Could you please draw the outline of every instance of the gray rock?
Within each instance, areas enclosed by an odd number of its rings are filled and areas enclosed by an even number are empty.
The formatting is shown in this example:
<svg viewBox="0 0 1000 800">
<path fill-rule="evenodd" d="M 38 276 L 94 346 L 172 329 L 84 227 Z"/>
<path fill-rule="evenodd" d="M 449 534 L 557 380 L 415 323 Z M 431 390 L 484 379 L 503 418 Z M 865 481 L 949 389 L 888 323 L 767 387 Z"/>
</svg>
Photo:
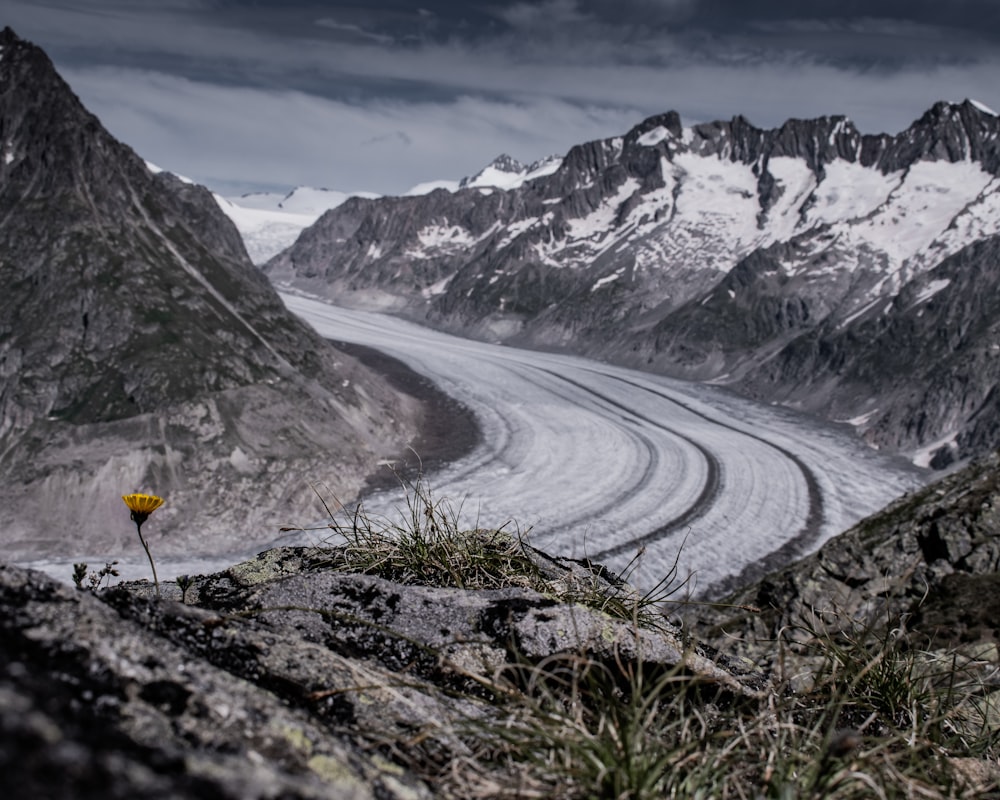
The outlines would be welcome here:
<svg viewBox="0 0 1000 800">
<path fill-rule="evenodd" d="M 930 464 L 941 469 L 971 454 L 987 452 L 1000 442 L 1000 415 L 997 410 L 1000 375 L 1000 322 L 993 299 L 1000 291 L 1000 237 L 993 236 L 971 244 L 904 286 L 883 313 L 863 315 L 846 327 L 827 321 L 811 327 L 743 381 L 742 390 L 752 395 L 779 400 L 838 419 L 868 412 L 864 438 L 877 447 L 898 451 L 932 445 L 946 432 L 954 432 L 954 440 L 938 445 Z"/>
<path fill-rule="evenodd" d="M 335 572 L 336 551 L 302 548 L 271 551 L 219 574 L 196 578 L 183 603 L 175 584 L 165 584 L 162 599 L 155 599 L 147 583 L 128 584 L 95 592 L 70 589 L 36 572 L 0 565 L 0 758 L 12 796 L 83 797 L 272 797 L 421 798 L 435 793 L 434 775 L 447 776 L 453 765 L 480 758 L 483 734 L 507 719 L 509 696 L 535 669 L 558 658 L 595 660 L 626 675 L 637 668 L 686 674 L 714 700 L 764 697 L 771 687 L 765 674 L 689 641 L 667 623 L 649 629 L 524 589 L 481 591 L 397 584 L 376 577 Z M 564 583 L 587 576 L 592 583 L 615 579 L 584 564 L 539 555 L 538 564 Z M 501 768 L 482 760 L 476 768 L 483 774 Z"/>
<path fill-rule="evenodd" d="M 251 653 L 267 648 L 267 643 L 243 641 L 238 622 L 170 603 L 173 633 L 186 644 L 176 647 L 160 633 L 166 626 L 164 610 L 143 601 L 133 607 L 134 619 L 127 619 L 89 593 L 66 588 L 37 573 L 0 566 L 0 590 L 4 602 L 1 695 L 9 701 L 1 706 L 5 774 L 13 777 L 12 796 L 91 797 L 181 797 L 274 798 L 278 797 L 415 798 L 428 796 L 426 789 L 396 766 L 384 764 L 335 733 L 324 717 L 290 705 L 278 695 L 196 654 L 198 650 L 224 650 L 231 665 L 244 665 L 241 646 Z M 150 627 L 149 618 L 156 619 L 161 630 Z M 297 657 L 292 651 L 284 651 L 285 660 Z"/>
</svg>

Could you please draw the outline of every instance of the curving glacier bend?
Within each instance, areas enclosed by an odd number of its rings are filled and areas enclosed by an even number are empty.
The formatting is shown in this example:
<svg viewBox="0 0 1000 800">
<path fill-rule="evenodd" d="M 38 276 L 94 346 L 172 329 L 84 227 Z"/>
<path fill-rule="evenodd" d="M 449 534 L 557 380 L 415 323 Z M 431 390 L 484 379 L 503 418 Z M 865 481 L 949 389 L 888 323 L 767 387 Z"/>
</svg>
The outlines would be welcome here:
<svg viewBox="0 0 1000 800">
<path fill-rule="evenodd" d="M 643 587 L 657 583 L 680 552 L 680 574 L 692 574 L 697 593 L 711 594 L 751 565 L 801 556 L 923 481 L 925 476 L 902 459 L 884 456 L 867 448 L 848 430 L 768 406 L 754 404 L 713 387 L 686 383 L 567 355 L 537 352 L 455 338 L 393 317 L 335 307 L 317 300 L 283 293 L 284 303 L 326 337 L 371 346 L 390 354 L 427 376 L 474 412 L 482 429 L 482 443 L 472 454 L 426 477 L 433 496 L 460 508 L 466 525 L 500 526 L 508 522 L 529 534 L 531 544 L 562 554 L 593 558 L 620 570 L 645 547 L 635 578 Z M 364 500 L 369 513 L 392 517 L 403 503 L 402 491 L 382 491 Z"/>
</svg>

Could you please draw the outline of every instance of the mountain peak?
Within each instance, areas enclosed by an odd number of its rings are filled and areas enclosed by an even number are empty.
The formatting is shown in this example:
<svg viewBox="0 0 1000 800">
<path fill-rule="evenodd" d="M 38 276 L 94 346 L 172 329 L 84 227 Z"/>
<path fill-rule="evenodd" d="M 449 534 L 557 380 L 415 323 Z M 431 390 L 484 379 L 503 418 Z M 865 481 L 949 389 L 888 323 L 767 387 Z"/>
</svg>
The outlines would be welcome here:
<svg viewBox="0 0 1000 800">
<path fill-rule="evenodd" d="M 526 166 L 506 153 L 503 153 L 493 160 L 490 166 L 498 170 L 506 172 L 515 173 L 523 171 Z"/>
<path fill-rule="evenodd" d="M 980 112 L 996 117 L 1000 115 L 990 107 L 972 98 L 966 98 L 963 104 L 967 104 L 970 105 Z"/>
<path fill-rule="evenodd" d="M 919 118 L 914 124 L 935 125 L 971 120 L 975 120 L 983 116 L 998 117 L 997 113 L 980 102 L 967 98 L 960 102 L 938 101 Z"/>
<path fill-rule="evenodd" d="M 473 176 L 463 178 L 459 183 L 459 188 L 494 185 L 492 182 L 498 174 L 516 176 L 526 171 L 526 166 L 509 155 L 505 153 L 498 156 L 488 165 Z"/>
<path fill-rule="evenodd" d="M 680 138 L 683 134 L 683 127 L 680 116 L 676 111 L 671 111 L 653 116 L 647 118 L 630 130 L 624 137 L 626 142 L 636 141 L 641 145 L 647 146 L 657 143 L 667 137 Z"/>
<path fill-rule="evenodd" d="M 885 154 L 896 156 L 885 162 L 886 168 L 893 170 L 915 159 L 956 162 L 968 160 L 981 163 L 987 172 L 1000 175 L 1000 147 L 997 136 L 1000 132 L 1000 117 L 980 103 L 967 99 L 959 103 L 938 101 L 905 131 L 894 138 L 893 152 Z"/>
<path fill-rule="evenodd" d="M 474 176 L 463 178 L 458 185 L 458 189 L 475 188 L 487 189 L 492 188 L 507 190 L 517 188 L 527 181 L 550 174 L 558 169 L 562 162 L 559 156 L 550 156 L 539 160 L 529 165 L 525 165 L 507 154 L 502 154 Z"/>
<path fill-rule="evenodd" d="M 26 58 L 34 59 L 38 65 L 45 65 L 53 76 L 58 77 L 54 65 L 42 49 L 31 42 L 18 36 L 13 29 L 8 26 L 0 30 L 0 62 L 19 62 Z"/>
</svg>

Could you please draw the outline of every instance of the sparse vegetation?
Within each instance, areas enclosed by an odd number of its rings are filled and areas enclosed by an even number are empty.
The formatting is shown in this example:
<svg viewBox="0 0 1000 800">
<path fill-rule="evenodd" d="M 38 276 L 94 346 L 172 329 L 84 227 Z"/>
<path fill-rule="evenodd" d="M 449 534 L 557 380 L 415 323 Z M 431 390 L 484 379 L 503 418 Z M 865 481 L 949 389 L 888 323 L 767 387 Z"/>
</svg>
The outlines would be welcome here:
<svg viewBox="0 0 1000 800">
<path fill-rule="evenodd" d="M 995 648 L 941 647 L 908 631 L 905 622 L 876 603 L 877 617 L 810 610 L 769 644 L 770 682 L 755 696 L 690 669 L 682 658 L 674 668 L 643 659 L 640 650 L 599 657 L 585 650 L 557 650 L 533 661 L 511 646 L 508 660 L 484 673 L 455 664 L 449 655 L 418 641 L 409 642 L 432 669 L 459 677 L 439 687 L 466 710 L 431 721 L 409 741 L 391 743 L 361 728 L 350 733 L 366 748 L 374 748 L 420 778 L 442 798 L 552 798 L 556 800 L 650 800 L 654 798 L 815 799 L 910 798 L 924 800 L 1000 797 L 1000 677 Z M 326 548 L 312 551 L 307 569 L 373 575 L 398 584 L 471 590 L 528 589 L 563 604 L 584 606 L 641 630 L 677 636 L 663 609 L 685 585 L 674 566 L 654 589 L 642 594 L 627 583 L 642 558 L 641 551 L 619 576 L 590 561 L 555 558 L 530 546 L 527 535 L 512 525 L 494 529 L 461 523 L 461 507 L 436 499 L 425 483 L 402 480 L 406 503 L 395 519 L 374 518 L 361 505 L 351 510 L 320 498 L 330 520 L 320 528 Z M 89 574 L 87 564 L 74 564 L 74 582 L 95 589 L 117 572 L 114 561 Z M 142 542 L 141 524 L 162 501 L 150 495 L 126 496 Z M 309 703 L 372 687 L 361 684 L 309 692 Z M 417 689 L 428 677 L 410 664 L 395 689 Z M 184 574 L 176 579 L 183 603 L 200 581 Z M 339 620 L 337 609 L 290 609 Z M 278 609 L 257 608 L 241 616 L 256 619 Z M 380 641 L 390 642 L 397 633 L 380 625 Z M 348 614 L 349 625 L 367 624 Z"/>
<path fill-rule="evenodd" d="M 194 584 L 194 580 L 190 576 L 186 575 L 178 575 L 176 579 L 176 585 L 181 591 L 181 603 L 186 605 L 187 599 L 187 594 L 188 592 Z"/>
<path fill-rule="evenodd" d="M 518 677 L 519 692 L 505 695 L 502 720 L 471 724 L 476 752 L 457 785 L 448 774 L 428 776 L 449 797 L 631 798 L 977 798 L 998 796 L 1000 707 L 980 664 L 953 660 L 943 671 L 940 654 L 900 651 L 894 642 L 879 638 L 839 642 L 820 636 L 814 646 L 821 661 L 808 677 L 811 689 L 795 692 L 785 682 L 757 703 L 737 701 L 678 672 L 651 673 L 641 664 L 602 664 L 571 654 L 554 657 Z"/>
<path fill-rule="evenodd" d="M 119 577 L 120 574 L 117 568 L 118 561 L 114 560 L 105 564 L 105 566 L 96 572 L 88 572 L 89 565 L 84 562 L 74 564 L 73 580 L 75 585 L 79 590 L 84 588 L 83 582 L 86 579 L 89 584 L 89 588 L 93 590 L 99 589 L 103 581 L 107 580 L 107 585 L 110 586 L 110 581 L 112 577 Z"/>
<path fill-rule="evenodd" d="M 316 492 L 331 521 L 317 530 L 328 531 L 324 541 L 335 548 L 329 566 L 340 571 L 373 575 L 404 584 L 475 589 L 528 588 L 567 603 L 577 603 L 647 627 L 655 627 L 665 620 L 658 606 L 685 588 L 687 581 L 678 577 L 678 560 L 656 585 L 644 592 L 637 591 L 627 580 L 641 561 L 641 550 L 619 576 L 588 560 L 554 559 L 529 545 L 526 532 L 502 528 L 490 530 L 477 525 L 464 529 L 461 519 L 461 506 L 434 497 L 430 488 L 419 478 L 413 481 L 399 478 L 404 490 L 405 507 L 396 520 L 369 515 L 361 504 L 350 511 L 336 500 L 331 504 Z"/>
<path fill-rule="evenodd" d="M 510 663 L 491 678 L 496 712 L 454 724 L 452 732 L 470 749 L 465 756 L 431 757 L 419 747 L 394 751 L 442 797 L 635 798 L 919 798 L 1000 797 L 1000 699 L 996 664 L 958 653 L 920 649 L 897 619 L 826 625 L 819 616 L 798 631 L 794 648 L 783 638 L 773 644 L 778 653 L 774 688 L 753 701 L 678 669 L 666 670 L 632 659 L 601 661 L 576 652 L 557 653 L 539 663 Z M 680 587 L 674 571 L 651 593 L 640 595 L 623 580 L 586 561 L 555 574 L 519 532 L 460 528 L 458 511 L 418 484 L 408 486 L 406 512 L 399 522 L 370 519 L 362 509 L 330 511 L 329 542 L 337 545 L 330 568 L 378 575 L 400 583 L 467 588 L 525 587 L 630 620 L 639 628 L 664 624 L 659 605 Z"/>
<path fill-rule="evenodd" d="M 87 577 L 88 565 L 86 562 L 78 562 L 74 564 L 73 579 L 75 586 L 79 589 L 83 589 L 83 580 Z"/>
</svg>

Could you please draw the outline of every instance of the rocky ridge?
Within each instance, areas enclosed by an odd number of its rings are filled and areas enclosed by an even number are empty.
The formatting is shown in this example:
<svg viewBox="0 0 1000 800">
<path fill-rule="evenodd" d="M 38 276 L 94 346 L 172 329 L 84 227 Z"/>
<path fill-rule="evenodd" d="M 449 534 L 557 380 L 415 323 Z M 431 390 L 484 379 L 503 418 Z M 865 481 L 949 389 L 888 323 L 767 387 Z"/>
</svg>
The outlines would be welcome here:
<svg viewBox="0 0 1000 800">
<path fill-rule="evenodd" d="M 7 558 L 20 560 L 117 550 L 131 533 L 121 520 L 121 493 L 149 489 L 171 497 L 159 516 L 164 536 L 159 552 L 226 552 L 252 546 L 255 529 L 271 533 L 284 515 L 301 509 L 311 495 L 310 481 L 324 482 L 350 498 L 381 459 L 403 451 L 416 434 L 422 410 L 417 400 L 393 389 L 356 360 L 336 350 L 286 310 L 264 275 L 250 264 L 238 233 L 206 189 L 151 170 L 132 150 L 109 135 L 59 77 L 45 53 L 7 28 L 0 35 L 0 233 L 3 237 L 0 276 L 5 291 L 0 303 L 0 529 Z"/>
<path fill-rule="evenodd" d="M 814 554 L 736 590 L 723 601 L 729 608 L 699 608 L 688 616 L 700 633 L 732 654 L 742 654 L 764 664 L 776 661 L 779 641 L 795 649 L 811 638 L 803 626 L 833 632 L 859 627 L 898 626 L 915 648 L 930 649 L 966 646 L 996 663 L 1000 638 L 1000 451 L 996 451 L 928 486 L 910 493 L 825 544 Z M 761 611 L 748 614 L 746 607 L 755 607 Z"/>
<path fill-rule="evenodd" d="M 898 135 L 863 135 L 844 116 L 789 121 L 778 129 L 760 130 L 743 117 L 685 128 L 676 112 L 647 119 L 623 136 L 573 147 L 553 171 L 506 191 L 481 186 L 414 197 L 351 200 L 320 218 L 291 247 L 264 265 L 271 279 L 347 303 L 388 309 L 461 334 L 534 346 L 567 349 L 685 378 L 720 382 L 749 395 L 853 423 L 873 445 L 907 453 L 921 464 L 945 465 L 996 445 L 997 430 L 988 420 L 997 382 L 996 310 L 977 307 L 975 298 L 997 292 L 987 243 L 1000 229 L 1000 119 L 972 101 L 938 104 Z M 899 358 L 891 365 L 893 378 L 860 393 L 857 380 L 884 367 L 902 325 L 907 328 L 911 350 L 921 352 L 921 375 L 904 375 L 910 364 Z M 955 332 L 941 348 L 938 310 L 945 306 Z M 957 269 L 978 275 L 977 289 L 970 295 L 972 281 L 946 277 Z"/>
<path fill-rule="evenodd" d="M 364 798 L 415 798 L 440 796 L 411 766 L 453 788 L 441 796 L 462 796 L 462 786 L 515 790 L 519 779 L 483 753 L 482 730 L 505 720 L 504 687 L 516 687 L 520 673 L 553 658 L 588 658 L 627 669 L 681 670 L 721 699 L 756 698 L 769 689 L 763 673 L 686 642 L 676 629 L 637 630 L 632 622 L 520 588 L 481 591 L 405 585 L 372 576 L 336 572 L 337 551 L 314 549 L 273 550 L 221 573 L 197 578 L 183 596 L 173 583 L 162 587 L 171 599 L 153 600 L 147 583 L 89 592 L 63 586 L 39 573 L 0 565 L 0 758 L 12 796 L 87 797 Z M 609 583 L 589 566 L 536 554 L 538 566 L 555 581 L 581 575 L 593 586 Z"/>
<path fill-rule="evenodd" d="M 509 189 L 519 187 L 525 183 L 556 171 L 562 162 L 559 156 L 551 156 L 526 165 L 506 154 L 502 154 L 473 176 L 462 178 L 458 183 L 457 189 L 474 188 L 490 188 Z"/>
</svg>

